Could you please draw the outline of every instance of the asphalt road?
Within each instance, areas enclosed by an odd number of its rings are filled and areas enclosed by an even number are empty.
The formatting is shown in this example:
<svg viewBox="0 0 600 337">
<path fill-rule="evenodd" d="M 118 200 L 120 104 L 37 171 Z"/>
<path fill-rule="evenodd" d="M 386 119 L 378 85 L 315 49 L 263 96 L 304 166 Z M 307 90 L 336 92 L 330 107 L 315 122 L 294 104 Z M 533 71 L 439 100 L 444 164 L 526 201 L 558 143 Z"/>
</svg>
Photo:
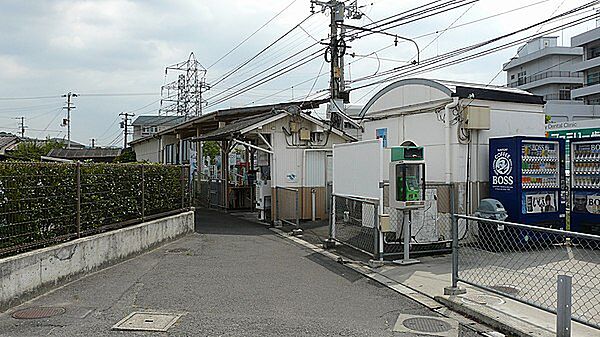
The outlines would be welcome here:
<svg viewBox="0 0 600 337">
<path fill-rule="evenodd" d="M 197 232 L 152 251 L 90 275 L 44 295 L 0 315 L 0 336 L 246 336 L 409 336 L 392 331 L 399 313 L 432 316 L 437 315 L 425 307 L 382 286 L 333 261 L 312 252 L 276 235 L 265 227 L 224 213 L 198 210 L 196 221 Z M 155 332 L 130 332 L 112 331 L 111 327 L 132 311 L 151 311 L 185 313 L 167 333 Z M 23 320 L 14 319 L 9 315 L 15 310 L 36 306 L 66 308 L 65 314 L 45 319 Z"/>
</svg>

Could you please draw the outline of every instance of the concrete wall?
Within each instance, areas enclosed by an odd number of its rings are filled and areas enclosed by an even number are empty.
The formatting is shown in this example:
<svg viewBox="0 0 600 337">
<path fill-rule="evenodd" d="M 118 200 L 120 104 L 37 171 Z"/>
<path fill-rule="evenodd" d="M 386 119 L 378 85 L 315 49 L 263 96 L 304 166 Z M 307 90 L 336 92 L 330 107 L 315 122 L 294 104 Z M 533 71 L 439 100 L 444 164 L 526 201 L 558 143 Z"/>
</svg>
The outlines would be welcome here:
<svg viewBox="0 0 600 337">
<path fill-rule="evenodd" d="M 84 238 L 2 259 L 0 259 L 0 310 L 4 310 L 21 303 L 63 283 L 70 281 L 91 271 L 110 265 L 180 236 L 194 231 L 194 212 L 190 211 L 160 219 Z"/>
</svg>

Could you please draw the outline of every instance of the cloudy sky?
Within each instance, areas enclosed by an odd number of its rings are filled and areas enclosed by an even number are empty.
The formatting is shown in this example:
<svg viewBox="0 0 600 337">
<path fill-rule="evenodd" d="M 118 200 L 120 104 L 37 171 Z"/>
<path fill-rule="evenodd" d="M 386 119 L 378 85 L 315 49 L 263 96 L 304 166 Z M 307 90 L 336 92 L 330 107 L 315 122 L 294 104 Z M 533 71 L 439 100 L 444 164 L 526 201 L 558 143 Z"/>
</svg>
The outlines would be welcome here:
<svg viewBox="0 0 600 337">
<path fill-rule="evenodd" d="M 209 105 L 206 111 L 227 107 L 305 99 L 312 88 L 313 94 L 327 88 L 327 65 L 320 57 L 272 81 L 230 99 L 218 101 L 223 96 L 257 80 L 275 64 L 296 60 L 291 56 L 299 52 L 298 58 L 318 50 L 315 40 L 327 38 L 329 17 L 321 13 L 315 14 L 266 52 L 225 80 L 219 81 L 221 76 L 250 58 L 308 16 L 310 12 L 310 0 L 193 0 L 87 1 L 1 0 L 0 8 L 0 131 L 18 133 L 17 117 L 24 116 L 29 137 L 66 137 L 66 128 L 59 126 L 65 115 L 62 95 L 70 91 L 78 94 L 71 122 L 73 140 L 88 144 L 93 137 L 99 145 L 122 144 L 118 113 L 133 110 L 137 116 L 156 114 L 160 106 L 160 87 L 174 79 L 174 73 L 165 74 L 165 66 L 186 60 L 192 51 L 207 70 L 206 81 L 215 84 L 205 95 Z M 473 4 L 390 30 L 394 34 L 415 38 L 422 50 L 422 60 L 465 46 L 511 32 L 588 2 L 588 0 L 481 0 Z M 392 37 L 371 35 L 351 42 L 347 58 L 346 79 L 351 80 L 403 65 L 415 58 L 415 48 L 407 42 L 394 47 Z M 504 84 L 506 80 L 500 65 L 515 55 L 517 48 L 513 47 L 472 61 L 419 75 L 423 77 L 485 83 Z M 363 25 L 426 3 L 432 0 L 359 0 L 364 18 L 347 22 L 353 25 Z M 587 22 L 552 34 L 559 37 L 559 44 L 568 45 L 571 36 L 596 27 L 596 21 Z M 352 92 L 352 103 L 363 103 L 379 89 L 381 84 Z M 233 52 L 218 62 L 220 58 L 286 7 L 288 8 Z M 515 38 L 524 37 L 538 30 L 534 29 Z"/>
</svg>

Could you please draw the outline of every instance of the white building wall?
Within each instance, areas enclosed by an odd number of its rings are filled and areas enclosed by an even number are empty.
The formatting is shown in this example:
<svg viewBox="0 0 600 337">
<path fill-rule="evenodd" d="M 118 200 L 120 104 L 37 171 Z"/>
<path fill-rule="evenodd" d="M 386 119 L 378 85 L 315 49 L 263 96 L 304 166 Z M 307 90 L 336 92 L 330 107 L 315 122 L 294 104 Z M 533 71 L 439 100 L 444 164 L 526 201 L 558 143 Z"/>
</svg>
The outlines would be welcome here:
<svg viewBox="0 0 600 337">
<path fill-rule="evenodd" d="M 445 138 L 444 123 L 437 118 L 434 111 L 424 113 L 402 116 L 397 116 L 381 120 L 365 122 L 363 140 L 376 139 L 376 128 L 388 128 L 388 148 L 398 146 L 403 142 L 409 140 L 424 148 L 424 153 L 427 164 L 426 179 L 432 182 L 445 182 Z M 488 160 L 489 138 L 518 135 L 533 136 L 544 136 L 544 116 L 541 106 L 476 100 L 470 103 L 476 106 L 490 106 L 491 110 L 490 122 L 491 126 L 490 130 L 474 132 L 473 136 L 474 142 L 471 155 L 473 167 L 478 169 L 471 179 L 484 182 L 488 180 Z M 454 182 L 464 182 L 466 178 L 467 145 L 460 144 L 457 137 L 457 126 L 453 125 L 450 130 L 451 138 L 451 169 Z M 384 162 L 388 163 L 390 159 L 390 151 L 384 151 Z M 384 177 L 389 175 L 388 168 L 384 164 Z M 394 110 L 399 113 L 401 109 Z"/>
<path fill-rule="evenodd" d="M 263 126 L 263 133 L 270 133 L 272 145 L 274 149 L 274 161 L 271 162 L 271 170 L 272 186 L 295 187 L 310 186 L 315 184 L 315 178 L 308 181 L 304 181 L 304 159 L 305 151 L 308 147 L 300 147 L 292 146 L 289 138 L 282 129 L 282 126 L 289 130 L 289 117 L 287 117 Z M 346 142 L 343 138 L 335 134 L 331 133 L 325 146 L 313 146 L 312 149 L 332 149 L 333 145 Z M 320 156 L 323 160 L 323 169 L 312 167 L 311 172 L 324 176 L 326 165 L 325 156 Z M 300 126 L 315 131 L 318 126 L 308 121 L 302 120 Z M 291 179 L 293 174 L 296 179 Z M 288 138 L 286 143 L 286 137 Z"/>
<path fill-rule="evenodd" d="M 132 145 L 133 149 L 136 154 L 136 161 L 145 161 L 153 163 L 158 163 L 160 159 L 159 139 L 154 138 L 153 139 Z"/>
</svg>

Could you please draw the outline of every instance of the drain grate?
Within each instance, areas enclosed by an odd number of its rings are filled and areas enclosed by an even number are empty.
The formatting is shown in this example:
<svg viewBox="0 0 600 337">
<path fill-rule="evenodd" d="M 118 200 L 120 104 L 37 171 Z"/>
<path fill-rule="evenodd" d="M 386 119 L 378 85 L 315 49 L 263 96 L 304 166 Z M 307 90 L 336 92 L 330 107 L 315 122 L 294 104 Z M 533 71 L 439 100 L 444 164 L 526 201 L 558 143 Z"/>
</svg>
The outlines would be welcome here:
<svg viewBox="0 0 600 337">
<path fill-rule="evenodd" d="M 16 319 L 36 319 L 47 318 L 63 314 L 65 313 L 65 309 L 61 307 L 36 307 L 34 308 L 28 308 L 16 311 L 11 316 Z"/>
<path fill-rule="evenodd" d="M 499 292 L 511 295 L 517 295 L 520 293 L 520 289 L 517 288 L 512 286 L 506 285 L 497 285 L 488 287 Z"/>
<path fill-rule="evenodd" d="M 469 302 L 478 304 L 483 305 L 501 305 L 505 303 L 505 301 L 501 298 L 496 296 L 481 294 L 477 294 L 479 295 L 469 295 L 463 296 L 462 301 L 466 303 L 470 303 Z"/>
<path fill-rule="evenodd" d="M 138 312 L 134 312 L 129 315 L 117 323 L 112 329 L 115 330 L 126 330 L 149 331 L 157 331 L 166 332 L 183 314 L 161 313 Z"/>
<path fill-rule="evenodd" d="M 452 327 L 449 323 L 433 318 L 414 317 L 404 320 L 402 324 L 409 329 L 420 332 L 435 333 L 446 332 L 452 329 Z"/>
<path fill-rule="evenodd" d="M 457 336 L 459 331 L 458 321 L 449 318 L 441 317 L 419 316 L 403 314 L 399 314 L 395 325 L 393 331 L 411 334 L 438 336 L 448 337 L 453 336 Z"/>
</svg>

